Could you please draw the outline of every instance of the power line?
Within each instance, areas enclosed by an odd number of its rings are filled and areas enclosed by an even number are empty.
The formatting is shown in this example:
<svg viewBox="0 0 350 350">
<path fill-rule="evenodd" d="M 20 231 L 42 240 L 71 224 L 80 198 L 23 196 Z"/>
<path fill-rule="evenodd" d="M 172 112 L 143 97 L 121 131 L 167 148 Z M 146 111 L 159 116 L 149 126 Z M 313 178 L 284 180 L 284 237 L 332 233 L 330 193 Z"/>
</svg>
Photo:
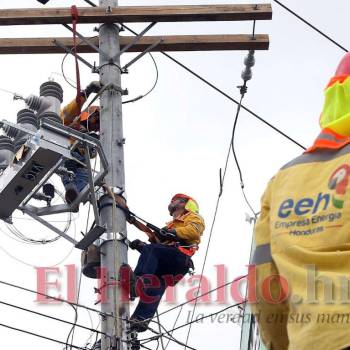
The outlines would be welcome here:
<svg viewBox="0 0 350 350">
<path fill-rule="evenodd" d="M 149 53 L 150 56 L 154 64 L 154 65 L 156 72 L 156 76 L 155 81 L 153 85 L 150 90 L 146 93 L 137 97 L 123 102 L 123 104 L 131 103 L 134 102 L 138 101 L 143 98 L 149 95 L 155 88 L 158 82 L 159 78 L 159 72 L 158 67 L 156 61 L 151 53 Z"/>
<path fill-rule="evenodd" d="M 237 100 L 230 96 L 226 93 L 210 82 L 177 60 L 168 54 L 162 51 L 161 52 L 161 53 L 177 64 L 209 86 L 231 101 L 238 105 L 239 103 Z M 289 136 L 270 123 L 268 122 L 251 110 L 243 105 L 240 107 L 268 126 L 289 140 L 298 146 L 305 150 L 306 150 L 306 147 L 305 147 Z"/>
<path fill-rule="evenodd" d="M 33 332 L 27 331 L 23 329 L 16 328 L 5 324 L 0 323 L 0 326 L 13 330 L 27 334 L 41 338 L 47 340 L 54 342 L 59 344 L 66 345 L 66 343 L 59 340 L 44 336 Z M 72 348 L 76 349 L 85 350 L 92 350 L 92 349 L 85 347 L 84 348 L 74 345 L 72 345 Z"/>
<path fill-rule="evenodd" d="M 156 332 L 156 331 L 149 327 L 148 328 L 150 331 L 158 335 L 158 337 L 156 336 L 153 340 L 161 338 L 165 338 L 168 339 L 168 342 L 165 348 L 166 349 L 171 341 L 172 341 L 182 346 L 186 346 L 186 344 L 182 342 L 177 339 L 172 335 L 173 332 L 170 333 L 162 324 L 160 321 L 150 321 L 157 324 L 158 324 L 160 332 Z M 179 315 L 180 317 L 180 312 L 172 328 L 173 329 L 175 328 Z M 162 334 L 161 329 L 162 329 L 170 336 L 164 336 L 166 335 Z M 190 350 L 197 350 L 192 347 L 188 346 L 187 346 Z M 143 343 L 144 344 L 148 342 Z"/>
<path fill-rule="evenodd" d="M 187 301 L 173 307 L 163 312 L 159 313 L 159 316 L 163 315 L 167 313 L 185 305 L 200 298 L 209 294 L 213 293 L 213 292 L 226 287 L 231 284 L 240 280 L 248 276 L 245 275 L 243 276 L 241 276 L 231 281 L 219 286 L 218 287 L 200 295 Z"/>
<path fill-rule="evenodd" d="M 101 314 L 102 316 L 115 318 L 115 316 L 105 313 L 103 313 L 99 310 L 91 308 L 87 306 L 72 302 L 70 302 L 67 300 L 55 297 L 36 291 L 23 287 L 7 282 L 3 281 L 2 281 L 0 279 L 0 284 L 2 284 L 15 288 L 25 291 L 33 293 L 39 295 L 44 296 L 50 299 L 63 302 L 72 305 L 83 308 L 87 310 L 95 312 Z"/>
<path fill-rule="evenodd" d="M 33 310 L 27 309 L 17 305 L 12 304 L 2 301 L 0 301 L 0 304 L 6 305 L 6 306 L 14 308 L 31 313 L 44 317 L 54 320 L 64 323 L 77 326 L 78 327 L 89 331 L 98 332 L 98 333 L 103 334 L 103 333 L 82 325 L 76 324 L 73 323 L 62 319 L 57 318 L 53 316 L 37 312 Z"/>
<path fill-rule="evenodd" d="M 159 336 L 163 336 L 163 335 L 180 329 L 190 325 L 192 324 L 208 318 L 219 314 L 228 310 L 229 309 L 233 308 L 246 303 L 246 301 L 242 301 L 244 302 L 237 303 L 224 308 L 216 312 L 209 314 L 186 323 L 182 325 L 178 326 L 173 329 L 168 331 L 165 333 L 158 334 Z M 142 340 L 140 341 L 144 341 L 149 339 L 151 338 L 146 338 Z"/>
<path fill-rule="evenodd" d="M 160 50 L 161 55 L 162 54 L 187 71 L 215 90 L 235 104 L 238 105 L 239 103 L 238 101 L 213 84 L 191 69 L 176 59 L 165 52 Z M 306 150 L 306 148 L 295 140 L 268 122 L 251 110 L 243 105 L 240 107 L 268 126 L 289 140 L 301 148 Z M 130 28 L 124 24 L 123 25 L 126 29 L 135 35 L 139 34 Z"/>
<path fill-rule="evenodd" d="M 313 25 L 295 12 L 279 1 L 277 0 L 272 0 L 276 3 L 293 15 L 317 32 L 325 38 L 334 44 L 339 48 L 346 52 L 348 52 L 348 50 L 343 46 L 329 36 Z"/>
</svg>

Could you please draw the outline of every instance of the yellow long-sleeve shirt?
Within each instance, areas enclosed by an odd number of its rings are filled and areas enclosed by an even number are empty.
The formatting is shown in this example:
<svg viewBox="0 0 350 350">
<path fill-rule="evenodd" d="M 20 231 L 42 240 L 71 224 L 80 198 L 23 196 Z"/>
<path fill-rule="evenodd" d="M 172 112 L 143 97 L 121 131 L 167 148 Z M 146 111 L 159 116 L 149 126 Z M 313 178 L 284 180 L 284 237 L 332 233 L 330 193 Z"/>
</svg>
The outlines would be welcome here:
<svg viewBox="0 0 350 350">
<path fill-rule="evenodd" d="M 79 116 L 80 112 L 78 104 L 74 98 L 73 100 L 64 107 L 61 111 L 61 118 L 64 124 L 64 125 L 68 126 L 74 121 L 75 117 Z M 81 97 L 81 103 L 82 105 L 86 102 L 86 98 L 83 94 Z"/>
<path fill-rule="evenodd" d="M 205 224 L 203 218 L 199 214 L 192 212 L 188 211 L 188 212 L 181 216 L 167 223 L 167 228 L 171 229 L 175 229 L 177 236 L 187 244 L 191 245 L 200 243 L 200 238 L 205 228 Z"/>
<path fill-rule="evenodd" d="M 256 287 L 257 299 L 252 301 L 252 308 L 257 317 L 262 338 L 268 349 L 279 350 L 340 350 L 350 346 L 350 189 L 350 139 L 337 140 L 335 135 L 329 133 L 319 140 L 320 146 L 334 137 L 333 144 L 340 145 L 338 149 L 331 147 L 313 147 L 311 153 L 305 153 L 284 166 L 269 183 L 262 199 L 261 213 L 255 227 L 255 251 L 253 261 L 256 271 Z M 271 275 L 280 275 L 280 282 Z"/>
</svg>

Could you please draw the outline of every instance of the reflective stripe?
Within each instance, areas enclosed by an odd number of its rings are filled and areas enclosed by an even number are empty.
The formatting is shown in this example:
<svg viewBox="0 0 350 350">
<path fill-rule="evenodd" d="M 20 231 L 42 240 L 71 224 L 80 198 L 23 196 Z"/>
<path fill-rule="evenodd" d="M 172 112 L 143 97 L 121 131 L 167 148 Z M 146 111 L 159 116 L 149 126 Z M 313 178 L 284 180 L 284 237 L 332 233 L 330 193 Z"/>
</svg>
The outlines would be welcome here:
<svg viewBox="0 0 350 350">
<path fill-rule="evenodd" d="M 282 170 L 300 164 L 310 163 L 317 162 L 322 162 L 331 160 L 344 155 L 350 153 L 350 145 L 346 145 L 346 146 L 338 150 L 334 150 L 324 149 L 311 153 L 307 153 L 303 154 L 284 165 L 281 169 Z"/>
<path fill-rule="evenodd" d="M 332 141 L 336 143 L 343 143 L 346 139 L 347 138 L 340 139 L 335 137 L 334 135 L 326 133 L 321 133 L 317 138 L 316 140 L 325 140 Z"/>
<path fill-rule="evenodd" d="M 272 262 L 271 249 L 269 242 L 268 244 L 265 244 L 257 246 L 255 249 L 252 261 L 253 264 L 258 265 L 266 263 L 270 263 Z"/>
</svg>

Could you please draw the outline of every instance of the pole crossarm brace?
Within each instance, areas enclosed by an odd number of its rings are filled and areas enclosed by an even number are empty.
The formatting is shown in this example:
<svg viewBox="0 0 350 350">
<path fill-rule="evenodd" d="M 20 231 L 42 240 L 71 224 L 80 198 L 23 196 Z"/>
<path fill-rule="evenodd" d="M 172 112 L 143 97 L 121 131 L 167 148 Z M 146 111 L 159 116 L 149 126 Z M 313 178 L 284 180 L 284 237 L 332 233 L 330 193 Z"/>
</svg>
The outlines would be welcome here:
<svg viewBox="0 0 350 350">
<path fill-rule="evenodd" d="M 156 42 L 162 41 L 157 46 L 153 47 L 151 51 L 155 52 L 160 51 L 203 51 L 226 50 L 267 50 L 269 47 L 269 36 L 265 34 L 256 34 L 254 38 L 250 35 L 240 34 L 230 34 L 226 35 L 197 35 L 153 36 L 144 36 L 132 46 L 128 48 L 127 52 L 143 52 L 150 46 Z M 73 38 L 56 37 L 58 38 L 0 38 L 0 54 L 49 54 L 66 53 L 65 48 L 71 50 L 73 46 Z M 77 48 L 77 53 L 93 53 L 96 51 L 90 46 L 85 43 L 81 43 Z M 132 36 L 120 36 L 121 49 L 131 43 L 136 38 Z M 90 42 L 98 46 L 98 38 L 92 38 Z"/>
<path fill-rule="evenodd" d="M 272 19 L 272 9 L 270 4 L 241 4 L 231 5 L 228 4 L 224 5 L 190 5 L 160 6 L 123 6 L 112 8 L 107 12 L 106 8 L 98 7 L 84 7 L 78 8 L 79 18 L 79 23 L 106 23 L 141 22 L 176 22 L 199 21 L 231 21 L 254 20 L 268 20 Z M 72 23 L 72 17 L 70 8 L 29 8 L 25 9 L 4 9 L 0 10 L 0 25 L 22 25 L 45 24 L 67 24 Z"/>
</svg>

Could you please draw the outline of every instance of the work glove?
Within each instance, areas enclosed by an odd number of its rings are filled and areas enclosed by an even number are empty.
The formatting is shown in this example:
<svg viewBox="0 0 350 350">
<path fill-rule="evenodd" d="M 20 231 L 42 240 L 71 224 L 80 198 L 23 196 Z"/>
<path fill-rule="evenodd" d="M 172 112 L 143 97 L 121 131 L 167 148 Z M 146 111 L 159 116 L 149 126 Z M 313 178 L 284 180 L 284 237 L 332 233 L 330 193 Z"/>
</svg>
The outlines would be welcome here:
<svg viewBox="0 0 350 350">
<path fill-rule="evenodd" d="M 157 238 L 161 240 L 159 241 L 178 241 L 178 238 L 176 234 L 176 231 L 172 229 L 166 229 L 162 228 L 159 232 L 156 233 Z"/>
<path fill-rule="evenodd" d="M 126 213 L 126 219 L 129 224 L 133 224 L 137 221 L 136 220 L 135 216 L 131 215 L 130 213 Z"/>
<path fill-rule="evenodd" d="M 84 92 L 87 98 L 91 93 L 98 93 L 101 89 L 101 83 L 98 81 L 93 81 L 85 88 Z"/>
<path fill-rule="evenodd" d="M 140 241 L 142 240 L 136 239 L 129 243 L 129 248 L 133 250 L 136 250 L 141 253 L 141 252 L 143 248 L 146 244 L 147 243 Z"/>
</svg>

